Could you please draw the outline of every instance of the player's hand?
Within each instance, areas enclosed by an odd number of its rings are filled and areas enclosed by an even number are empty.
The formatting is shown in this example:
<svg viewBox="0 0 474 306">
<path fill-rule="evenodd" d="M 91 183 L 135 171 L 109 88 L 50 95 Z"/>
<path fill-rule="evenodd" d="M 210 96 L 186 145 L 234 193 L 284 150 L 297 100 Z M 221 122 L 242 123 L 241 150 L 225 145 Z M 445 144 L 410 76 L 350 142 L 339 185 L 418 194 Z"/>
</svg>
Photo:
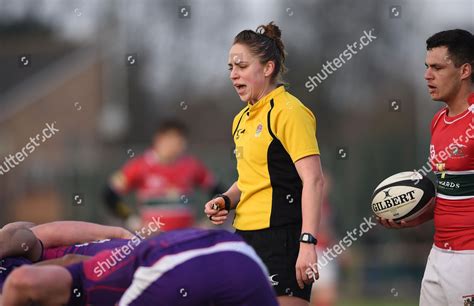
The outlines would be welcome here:
<svg viewBox="0 0 474 306">
<path fill-rule="evenodd" d="M 128 230 L 123 228 L 119 228 L 118 238 L 121 239 L 132 239 L 135 235 Z"/>
<path fill-rule="evenodd" d="M 213 224 L 218 225 L 223 224 L 226 220 L 229 213 L 227 210 L 223 209 L 225 206 L 225 202 L 223 198 L 222 197 L 218 197 L 209 201 L 205 204 L 204 212 Z"/>
<path fill-rule="evenodd" d="M 142 220 L 138 215 L 132 214 L 126 219 L 125 224 L 126 228 L 132 231 L 138 230 L 141 228 L 142 224 Z"/>
<path fill-rule="evenodd" d="M 397 221 L 381 218 L 377 216 L 375 216 L 376 220 L 383 226 L 386 228 L 392 229 L 396 229 L 405 228 L 415 227 L 423 223 L 423 220 L 419 217 L 409 221 Z"/>
<path fill-rule="evenodd" d="M 378 217 L 379 216 L 374 216 L 379 223 L 383 226 L 387 228 L 394 229 L 406 228 L 415 227 L 428 221 L 434 218 L 434 210 L 436 203 L 435 198 L 433 198 L 425 209 L 423 213 L 417 217 L 411 220 L 407 221 L 401 220 L 403 221 L 395 221 L 382 218 Z"/>
<path fill-rule="evenodd" d="M 306 243 L 300 243 L 299 252 L 295 268 L 296 272 L 296 276 L 297 282 L 300 288 L 303 289 L 305 285 L 309 285 L 314 282 L 314 279 L 319 279 L 319 273 L 317 270 L 317 259 L 316 246 L 312 244 Z"/>
</svg>

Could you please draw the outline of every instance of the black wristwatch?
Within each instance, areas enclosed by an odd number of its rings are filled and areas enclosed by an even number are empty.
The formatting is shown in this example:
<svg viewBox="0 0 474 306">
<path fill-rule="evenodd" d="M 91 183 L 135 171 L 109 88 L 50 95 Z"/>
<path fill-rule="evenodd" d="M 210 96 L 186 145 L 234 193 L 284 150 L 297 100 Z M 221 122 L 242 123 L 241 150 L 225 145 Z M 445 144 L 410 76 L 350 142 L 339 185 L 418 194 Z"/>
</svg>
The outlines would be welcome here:
<svg viewBox="0 0 474 306">
<path fill-rule="evenodd" d="M 314 236 L 309 233 L 302 233 L 299 240 L 300 242 L 312 244 L 316 245 L 318 241 L 317 240 Z"/>
<path fill-rule="evenodd" d="M 213 199 L 215 199 L 219 197 L 222 197 L 223 198 L 225 203 L 225 207 L 224 209 L 230 212 L 231 208 L 231 202 L 230 198 L 226 195 L 222 194 L 218 194 L 214 196 Z"/>
</svg>

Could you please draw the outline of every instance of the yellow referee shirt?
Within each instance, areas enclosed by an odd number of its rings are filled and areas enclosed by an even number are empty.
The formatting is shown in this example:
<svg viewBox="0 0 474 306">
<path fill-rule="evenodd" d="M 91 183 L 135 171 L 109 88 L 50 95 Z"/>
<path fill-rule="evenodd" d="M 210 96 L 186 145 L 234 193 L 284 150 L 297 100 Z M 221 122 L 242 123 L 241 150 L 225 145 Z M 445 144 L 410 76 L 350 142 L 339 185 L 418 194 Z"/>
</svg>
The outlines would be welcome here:
<svg viewBox="0 0 474 306">
<path fill-rule="evenodd" d="M 234 221 L 234 228 L 241 230 L 254 230 L 292 224 L 302 224 L 301 207 L 302 183 L 294 164 L 297 160 L 310 155 L 320 154 L 316 138 L 316 120 L 312 112 L 307 108 L 295 97 L 286 91 L 284 86 L 279 86 L 253 105 L 249 103 L 234 119 L 232 128 L 237 162 L 238 179 L 237 184 L 241 193 L 241 197 L 236 209 L 236 215 Z"/>
</svg>

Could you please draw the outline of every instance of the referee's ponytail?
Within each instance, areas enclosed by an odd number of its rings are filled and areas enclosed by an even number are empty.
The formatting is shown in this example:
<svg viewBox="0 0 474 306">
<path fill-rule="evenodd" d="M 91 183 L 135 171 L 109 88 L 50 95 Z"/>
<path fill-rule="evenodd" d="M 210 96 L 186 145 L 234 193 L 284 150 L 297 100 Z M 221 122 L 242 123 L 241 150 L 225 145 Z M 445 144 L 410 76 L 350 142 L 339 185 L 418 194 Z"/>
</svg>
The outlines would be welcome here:
<svg viewBox="0 0 474 306">
<path fill-rule="evenodd" d="M 274 61 L 275 67 L 271 77 L 272 81 L 278 84 L 285 84 L 282 78 L 283 74 L 286 73 L 287 69 L 285 65 L 286 52 L 281 37 L 281 30 L 273 21 L 266 25 L 260 25 L 255 31 L 251 30 L 245 30 L 236 35 L 233 44 L 242 44 L 247 46 L 254 55 L 258 57 L 261 63 L 265 64 L 270 61 Z"/>
</svg>

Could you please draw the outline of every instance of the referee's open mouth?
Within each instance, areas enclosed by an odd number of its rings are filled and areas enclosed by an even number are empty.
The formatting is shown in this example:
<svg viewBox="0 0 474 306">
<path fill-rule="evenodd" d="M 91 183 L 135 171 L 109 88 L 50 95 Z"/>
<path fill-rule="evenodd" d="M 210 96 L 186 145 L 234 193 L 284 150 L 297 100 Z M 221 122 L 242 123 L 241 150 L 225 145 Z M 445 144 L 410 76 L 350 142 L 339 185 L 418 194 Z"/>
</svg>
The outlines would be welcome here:
<svg viewBox="0 0 474 306">
<path fill-rule="evenodd" d="M 234 84 L 234 87 L 239 95 L 242 95 L 244 93 L 247 86 L 243 84 Z"/>
</svg>

